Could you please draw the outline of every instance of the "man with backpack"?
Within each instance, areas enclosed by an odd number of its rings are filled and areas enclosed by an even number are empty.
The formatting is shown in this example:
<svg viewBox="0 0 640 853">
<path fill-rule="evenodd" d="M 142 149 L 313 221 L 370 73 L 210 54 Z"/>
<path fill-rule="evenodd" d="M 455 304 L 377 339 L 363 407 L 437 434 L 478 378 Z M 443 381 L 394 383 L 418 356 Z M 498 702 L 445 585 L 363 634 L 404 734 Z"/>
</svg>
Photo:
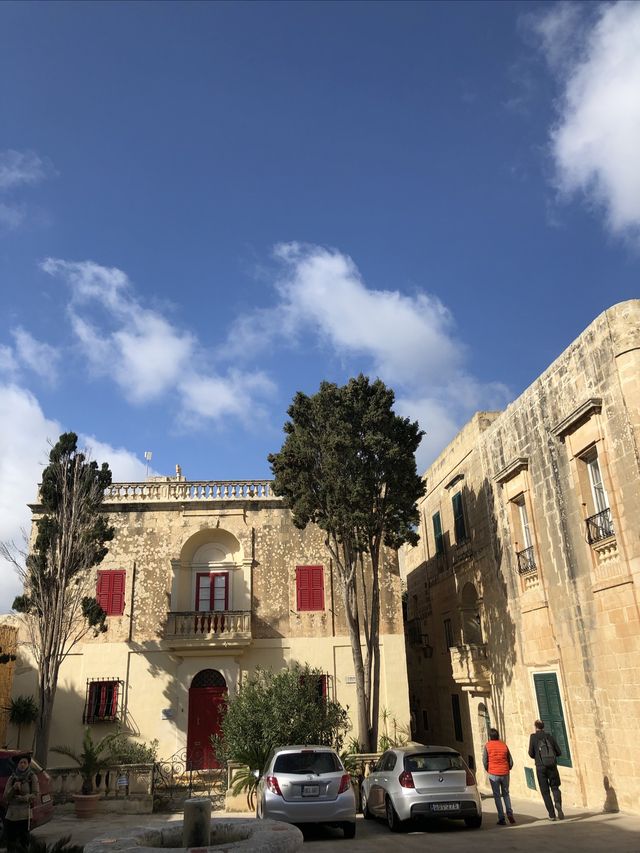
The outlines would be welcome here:
<svg viewBox="0 0 640 853">
<path fill-rule="evenodd" d="M 562 798 L 560 790 L 561 782 L 556 758 L 561 755 L 561 751 L 553 735 L 544 731 L 544 721 L 536 720 L 534 724 L 535 730 L 530 736 L 528 755 L 535 760 L 536 773 L 541 794 L 549 815 L 549 819 L 555 821 L 556 817 L 560 820 L 564 820 L 564 814 L 562 808 Z"/>
</svg>

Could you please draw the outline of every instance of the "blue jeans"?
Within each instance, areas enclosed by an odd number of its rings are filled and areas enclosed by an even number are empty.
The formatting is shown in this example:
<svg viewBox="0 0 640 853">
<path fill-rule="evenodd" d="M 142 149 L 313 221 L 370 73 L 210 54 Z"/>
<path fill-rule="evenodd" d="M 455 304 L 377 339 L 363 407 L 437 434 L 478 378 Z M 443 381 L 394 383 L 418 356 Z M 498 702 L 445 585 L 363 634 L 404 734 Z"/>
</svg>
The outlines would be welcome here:
<svg viewBox="0 0 640 853">
<path fill-rule="evenodd" d="M 509 774 L 503 775 L 496 775 L 490 774 L 489 778 L 497 810 L 499 820 L 505 820 L 505 812 L 502 805 L 502 799 L 504 799 L 504 804 L 507 815 L 512 814 L 512 809 L 509 791 Z"/>
</svg>

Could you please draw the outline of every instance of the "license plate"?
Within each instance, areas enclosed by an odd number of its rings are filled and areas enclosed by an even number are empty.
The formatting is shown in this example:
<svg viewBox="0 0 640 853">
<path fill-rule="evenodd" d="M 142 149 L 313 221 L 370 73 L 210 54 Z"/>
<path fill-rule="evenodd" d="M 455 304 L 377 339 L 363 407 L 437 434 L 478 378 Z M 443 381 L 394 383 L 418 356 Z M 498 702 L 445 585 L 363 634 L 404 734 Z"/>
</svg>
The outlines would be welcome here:
<svg viewBox="0 0 640 853">
<path fill-rule="evenodd" d="M 302 796 L 319 796 L 319 785 L 304 785 L 302 788 Z"/>
<path fill-rule="evenodd" d="M 51 796 L 48 794 L 44 794 L 41 798 L 41 802 L 44 804 L 51 802 Z"/>
<path fill-rule="evenodd" d="M 432 810 L 442 812 L 459 810 L 460 806 L 459 802 L 449 802 L 445 803 L 432 803 Z"/>
</svg>

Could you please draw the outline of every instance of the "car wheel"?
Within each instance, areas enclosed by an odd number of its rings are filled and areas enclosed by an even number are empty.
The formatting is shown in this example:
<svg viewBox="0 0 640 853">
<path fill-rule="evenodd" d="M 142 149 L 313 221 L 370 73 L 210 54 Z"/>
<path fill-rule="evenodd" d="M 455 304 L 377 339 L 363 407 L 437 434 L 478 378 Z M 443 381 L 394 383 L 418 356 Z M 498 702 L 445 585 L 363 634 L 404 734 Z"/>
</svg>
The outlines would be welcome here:
<svg viewBox="0 0 640 853">
<path fill-rule="evenodd" d="M 482 821 L 482 814 L 477 816 L 464 818 L 465 825 L 469 828 L 474 828 L 476 829 L 481 827 Z"/>
<path fill-rule="evenodd" d="M 343 831 L 345 839 L 351 839 L 355 838 L 356 832 L 356 822 L 345 822 L 342 826 Z"/>
<path fill-rule="evenodd" d="M 369 808 L 366 794 L 362 791 L 361 798 L 361 803 L 362 813 L 365 819 L 369 820 L 373 819 L 374 815 L 372 813 Z"/>
<path fill-rule="evenodd" d="M 403 822 L 399 819 L 390 797 L 387 797 L 386 802 L 386 816 L 389 829 L 393 832 L 400 832 L 402 828 Z"/>
</svg>

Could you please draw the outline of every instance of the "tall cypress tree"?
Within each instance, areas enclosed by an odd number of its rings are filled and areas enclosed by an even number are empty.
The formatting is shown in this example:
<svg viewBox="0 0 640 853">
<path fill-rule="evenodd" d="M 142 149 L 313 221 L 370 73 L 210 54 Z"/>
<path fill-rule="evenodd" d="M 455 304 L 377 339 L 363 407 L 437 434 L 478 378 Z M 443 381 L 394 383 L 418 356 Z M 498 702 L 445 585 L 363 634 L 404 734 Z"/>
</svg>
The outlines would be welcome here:
<svg viewBox="0 0 640 853">
<path fill-rule="evenodd" d="M 13 609 L 24 614 L 29 631 L 31 644 L 38 669 L 39 685 L 39 710 L 36 726 L 35 754 L 38 761 L 46 766 L 52 714 L 60 666 L 76 644 L 91 630 L 97 633 L 106 630 L 105 619 L 106 615 L 91 592 L 95 591 L 90 570 L 101 562 L 109 550 L 105 545 L 113 538 L 114 532 L 101 511 L 105 490 L 111 483 L 111 472 L 106 462 L 100 467 L 79 450 L 75 433 L 64 433 L 50 451 L 48 466 L 43 471 L 40 493 L 41 514 L 35 523 L 35 536 L 23 570 L 24 594 L 15 599 Z"/>
<path fill-rule="evenodd" d="M 404 542 L 417 543 L 416 527 L 419 519 L 416 503 L 426 487 L 416 472 L 415 454 L 423 434 L 417 423 L 396 415 L 393 410 L 394 393 L 381 382 L 361 375 L 341 387 L 324 381 L 314 396 L 297 393 L 288 411 L 290 420 L 284 426 L 286 438 L 280 452 L 268 456 L 275 477 L 274 492 L 284 497 L 292 512 L 294 524 L 301 529 L 314 522 L 327 533 L 326 544 L 335 562 L 342 592 L 352 648 L 356 686 L 359 743 L 364 751 L 376 751 L 378 734 L 380 657 L 379 652 L 380 576 L 388 564 L 383 555 L 384 546 L 396 550 Z M 363 658 L 361 637 L 366 645 Z"/>
</svg>

